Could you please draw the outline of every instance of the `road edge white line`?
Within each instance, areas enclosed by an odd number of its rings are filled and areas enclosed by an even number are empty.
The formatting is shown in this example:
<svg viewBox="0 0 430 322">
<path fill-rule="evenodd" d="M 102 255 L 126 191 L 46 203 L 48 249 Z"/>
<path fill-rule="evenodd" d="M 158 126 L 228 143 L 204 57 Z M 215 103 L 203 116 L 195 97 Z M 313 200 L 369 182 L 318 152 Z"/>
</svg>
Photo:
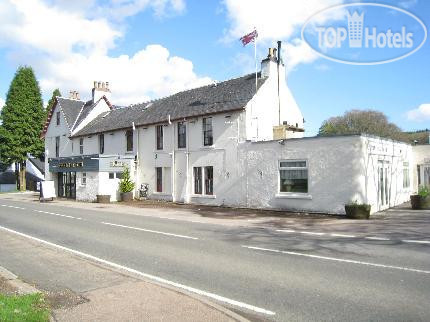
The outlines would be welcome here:
<svg viewBox="0 0 430 322">
<path fill-rule="evenodd" d="M 430 244 L 430 241 L 424 240 L 402 240 L 402 242 L 409 243 L 413 243 L 426 244 Z"/>
<path fill-rule="evenodd" d="M 430 271 L 428 271 L 417 269 L 397 266 L 380 264 L 376 263 L 366 262 L 354 260 L 331 257 L 316 255 L 302 253 L 289 251 L 285 251 L 273 249 L 264 248 L 253 246 L 242 245 L 242 247 L 255 250 L 258 250 L 284 254 L 298 256 L 307 257 L 325 260 L 342 262 L 354 264 L 376 267 L 393 269 L 413 272 L 426 274 L 430 274 Z"/>
<path fill-rule="evenodd" d="M 85 258 L 90 259 L 103 264 L 141 276 L 154 281 L 181 289 L 225 303 L 250 310 L 256 312 L 268 315 L 275 315 L 275 312 L 258 307 L 228 298 L 212 293 L 175 282 L 153 275 L 142 272 L 98 257 L 82 252 L 63 246 L 32 236 L 10 229 L 6 227 L 0 226 L 0 229 L 50 246 L 72 253 Z"/>
</svg>

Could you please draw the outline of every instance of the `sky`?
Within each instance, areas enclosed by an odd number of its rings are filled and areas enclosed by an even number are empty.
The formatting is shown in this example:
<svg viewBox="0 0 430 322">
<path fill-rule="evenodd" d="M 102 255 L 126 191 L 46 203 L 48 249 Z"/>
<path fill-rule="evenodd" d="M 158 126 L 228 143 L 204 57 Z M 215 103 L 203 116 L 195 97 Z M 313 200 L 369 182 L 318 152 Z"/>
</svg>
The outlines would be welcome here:
<svg viewBox="0 0 430 322">
<path fill-rule="evenodd" d="M 104 0 L 0 0 L 0 109 L 3 105 L 11 81 L 19 65 L 33 66 L 46 103 L 57 86 L 65 97 L 72 90 L 80 91 L 81 98 L 89 99 L 93 81 L 110 81 L 113 104 L 128 105 L 166 96 L 179 91 L 252 73 L 255 69 L 254 48 L 252 44 L 244 47 L 239 41 L 240 37 L 256 28 L 259 35 L 257 43 L 257 62 L 267 57 L 267 47 L 275 47 L 277 39 L 283 42 L 282 58 L 286 66 L 286 78 L 290 89 L 306 120 L 305 127 L 307 137 L 316 135 L 323 121 L 352 109 L 372 109 L 381 111 L 404 130 L 417 130 L 430 128 L 430 47 L 428 39 L 416 53 L 397 61 L 376 65 L 353 65 L 336 62 L 320 56 L 301 38 L 301 31 L 309 18 L 329 7 L 358 1 L 338 0 L 267 0 L 263 1 L 241 0 Z M 426 27 L 430 24 L 430 0 L 386 0 L 376 2 L 404 9 L 421 19 Z M 383 27 L 399 24 L 403 16 L 382 11 L 374 14 L 371 24 Z M 339 18 L 329 14 L 321 15 L 318 23 L 327 25 Z M 379 52 L 387 56 L 388 50 Z"/>
</svg>

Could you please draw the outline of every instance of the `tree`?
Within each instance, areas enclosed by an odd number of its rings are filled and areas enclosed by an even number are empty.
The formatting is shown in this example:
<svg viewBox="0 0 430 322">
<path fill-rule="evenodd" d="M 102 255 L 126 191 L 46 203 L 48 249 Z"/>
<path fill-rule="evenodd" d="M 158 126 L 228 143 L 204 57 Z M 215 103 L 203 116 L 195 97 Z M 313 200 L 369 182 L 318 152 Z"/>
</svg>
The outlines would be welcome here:
<svg viewBox="0 0 430 322">
<path fill-rule="evenodd" d="M 8 165 L 15 163 L 19 163 L 19 186 L 21 191 L 26 190 L 25 178 L 26 166 L 26 162 L 28 154 L 38 157 L 42 155 L 44 150 L 44 143 L 40 136 L 45 115 L 40 89 L 34 73 L 31 67 L 19 67 L 10 85 L 7 95 L 5 105 L 2 110 L 0 116 L 2 123 L 0 127 L 0 161 Z"/>
<path fill-rule="evenodd" d="M 61 96 L 61 94 L 58 88 L 57 88 L 53 91 L 52 96 L 48 102 L 45 113 L 46 113 L 46 115 L 45 120 L 48 117 L 51 110 L 52 109 L 55 102 L 55 98 Z"/>
<path fill-rule="evenodd" d="M 387 116 L 381 112 L 372 110 L 352 110 L 345 112 L 344 116 L 333 117 L 324 121 L 319 130 L 318 136 L 344 135 L 347 134 L 358 134 L 365 133 L 382 137 L 394 139 L 398 140 L 402 138 L 401 133 L 401 129 L 393 123 L 389 123 Z"/>
</svg>

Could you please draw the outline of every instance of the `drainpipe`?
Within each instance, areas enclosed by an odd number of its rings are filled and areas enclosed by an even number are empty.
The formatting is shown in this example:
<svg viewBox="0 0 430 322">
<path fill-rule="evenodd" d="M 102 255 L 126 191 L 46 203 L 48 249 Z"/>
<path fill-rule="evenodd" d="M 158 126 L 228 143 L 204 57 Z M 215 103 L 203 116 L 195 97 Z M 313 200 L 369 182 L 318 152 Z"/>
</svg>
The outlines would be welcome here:
<svg viewBox="0 0 430 322">
<path fill-rule="evenodd" d="M 172 181 L 171 179 L 172 185 L 172 202 L 176 202 L 175 191 L 176 190 L 175 187 L 175 132 L 173 124 L 172 124 L 170 114 L 168 116 L 168 124 L 171 125 L 172 125 L 172 142 L 171 141 L 172 147 L 172 175 Z"/>
</svg>

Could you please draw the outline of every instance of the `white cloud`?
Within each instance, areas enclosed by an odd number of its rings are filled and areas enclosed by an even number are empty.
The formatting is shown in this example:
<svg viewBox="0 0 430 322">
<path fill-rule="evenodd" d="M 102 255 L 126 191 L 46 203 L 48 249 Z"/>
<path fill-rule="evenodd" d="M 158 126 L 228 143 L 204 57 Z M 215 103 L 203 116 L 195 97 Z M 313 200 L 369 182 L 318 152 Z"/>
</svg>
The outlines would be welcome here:
<svg viewBox="0 0 430 322">
<path fill-rule="evenodd" d="M 430 104 L 428 103 L 426 104 L 421 104 L 418 108 L 414 109 L 411 110 L 407 112 L 407 117 L 409 120 L 419 122 L 430 121 Z"/>
<path fill-rule="evenodd" d="M 3 100 L 0 96 L 0 111 L 1 111 L 5 103 L 4 98 Z"/>
<path fill-rule="evenodd" d="M 9 51 L 9 56 L 17 64 L 31 65 L 35 70 L 45 97 L 49 99 L 53 89 L 59 87 L 65 97 L 70 90 L 79 90 L 82 97 L 89 97 L 93 81 L 110 81 L 112 91 L 112 100 L 114 104 L 130 104 L 170 94 L 185 89 L 205 84 L 211 81 L 208 77 L 200 77 L 195 74 L 192 62 L 183 58 L 171 55 L 167 49 L 159 45 L 149 45 L 130 56 L 126 55 L 114 56 L 109 55 L 109 49 L 115 48 L 115 42 L 123 36 L 124 27 L 120 22 L 112 23 L 104 13 L 113 8 L 117 19 L 136 14 L 148 8 L 152 9 L 155 15 L 163 15 L 172 12 L 182 12 L 186 6 L 182 0 L 112 0 L 105 3 L 104 7 L 96 7 L 96 1 L 75 0 L 73 6 L 70 1 L 60 0 L 8 0 L 0 2 L 0 45 Z M 92 12 L 93 17 L 87 17 L 84 12 Z M 62 5 L 70 6 L 70 10 L 63 10 Z"/>
<path fill-rule="evenodd" d="M 225 5 L 230 25 L 224 36 L 224 41 L 229 42 L 237 41 L 242 36 L 252 31 L 254 27 L 258 30 L 260 47 L 274 46 L 276 40 L 282 40 L 287 43 L 284 47 L 284 58 L 287 68 L 292 69 L 299 64 L 314 62 L 318 57 L 300 37 L 300 32 L 303 25 L 310 16 L 326 8 L 343 2 L 343 0 L 306 0 L 296 1 L 274 0 L 257 1 L 241 0 L 225 0 Z M 320 22 L 338 18 L 330 16 L 321 17 Z M 261 54 L 265 55 L 265 51 Z"/>
<path fill-rule="evenodd" d="M 406 1 L 401 1 L 399 4 L 399 6 L 404 8 L 406 9 L 410 9 L 410 8 L 415 6 L 418 2 L 418 0 L 404 0 Z"/>
</svg>

